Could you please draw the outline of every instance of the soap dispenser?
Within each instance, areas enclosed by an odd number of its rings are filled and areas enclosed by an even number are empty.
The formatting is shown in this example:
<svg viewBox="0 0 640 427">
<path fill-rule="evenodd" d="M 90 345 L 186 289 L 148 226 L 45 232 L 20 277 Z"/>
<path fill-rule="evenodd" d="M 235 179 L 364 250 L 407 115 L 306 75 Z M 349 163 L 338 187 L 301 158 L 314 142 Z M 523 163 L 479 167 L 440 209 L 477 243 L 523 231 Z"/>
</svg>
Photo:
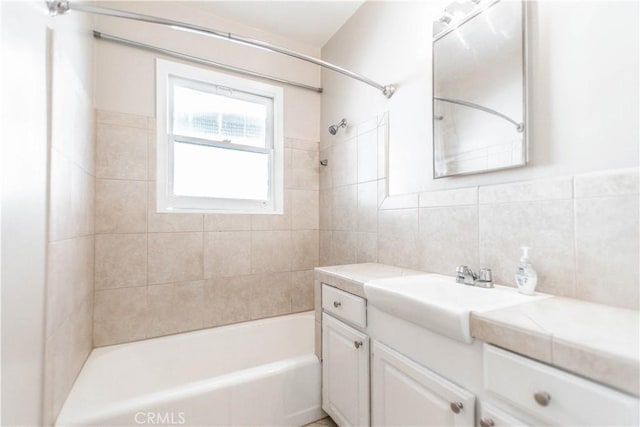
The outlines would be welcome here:
<svg viewBox="0 0 640 427">
<path fill-rule="evenodd" d="M 529 260 L 529 255 L 528 253 L 530 248 L 525 246 L 520 248 L 522 252 L 520 260 L 517 266 L 515 277 L 517 286 L 520 293 L 527 295 L 534 295 L 535 289 L 537 285 L 537 274 Z"/>
</svg>

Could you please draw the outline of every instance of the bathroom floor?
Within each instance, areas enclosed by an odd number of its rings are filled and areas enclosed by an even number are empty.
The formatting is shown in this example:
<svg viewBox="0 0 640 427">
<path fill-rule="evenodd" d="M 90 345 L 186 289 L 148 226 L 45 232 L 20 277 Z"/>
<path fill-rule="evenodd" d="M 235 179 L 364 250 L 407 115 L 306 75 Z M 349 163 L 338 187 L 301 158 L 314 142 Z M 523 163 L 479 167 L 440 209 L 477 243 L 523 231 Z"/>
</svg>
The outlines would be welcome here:
<svg viewBox="0 0 640 427">
<path fill-rule="evenodd" d="M 324 418 L 311 423 L 304 426 L 302 427 L 337 427 L 337 424 L 328 416 Z"/>
</svg>

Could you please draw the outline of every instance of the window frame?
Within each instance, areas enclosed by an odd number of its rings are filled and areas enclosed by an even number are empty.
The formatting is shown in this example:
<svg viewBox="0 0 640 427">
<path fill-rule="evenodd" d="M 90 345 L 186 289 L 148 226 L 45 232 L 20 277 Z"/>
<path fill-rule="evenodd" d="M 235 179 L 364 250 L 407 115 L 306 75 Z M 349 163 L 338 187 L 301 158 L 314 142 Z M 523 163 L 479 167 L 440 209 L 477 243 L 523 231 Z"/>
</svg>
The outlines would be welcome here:
<svg viewBox="0 0 640 427">
<path fill-rule="evenodd" d="M 283 117 L 283 88 L 206 69 L 156 58 L 156 115 L 157 119 L 156 140 L 156 186 L 157 212 L 204 213 L 236 213 L 283 214 L 283 172 L 284 168 Z M 173 193 L 174 171 L 173 155 L 176 143 L 186 143 L 240 151 L 267 154 L 269 159 L 268 201 L 206 197 L 178 196 Z M 173 90 L 177 81 L 181 87 L 187 87 L 219 95 L 221 90 L 231 91 L 233 98 L 254 101 L 264 98 L 268 114 L 272 115 L 272 120 L 267 120 L 265 148 L 173 134 Z"/>
</svg>

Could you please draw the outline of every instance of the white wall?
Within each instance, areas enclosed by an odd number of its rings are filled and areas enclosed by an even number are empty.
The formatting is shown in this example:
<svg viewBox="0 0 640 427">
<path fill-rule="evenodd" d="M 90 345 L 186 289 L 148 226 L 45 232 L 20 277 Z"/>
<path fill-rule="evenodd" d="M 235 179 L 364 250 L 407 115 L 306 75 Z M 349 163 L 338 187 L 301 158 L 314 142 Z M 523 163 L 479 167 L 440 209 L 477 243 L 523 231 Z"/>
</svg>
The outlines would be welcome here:
<svg viewBox="0 0 640 427">
<path fill-rule="evenodd" d="M 638 3 L 631 1 L 606 2 L 602 1 L 545 1 L 530 3 L 529 28 L 530 51 L 529 60 L 530 115 L 529 120 L 530 162 L 527 168 L 465 177 L 455 177 L 432 180 L 431 71 L 431 23 L 441 12 L 441 4 L 422 2 L 366 2 L 322 49 L 323 59 L 339 64 L 386 84 L 395 83 L 398 87 L 397 93 L 388 101 L 374 89 L 331 72 L 322 72 L 324 90 L 321 120 L 321 149 L 332 143 L 326 127 L 344 116 L 353 123 L 362 122 L 387 109 L 390 113 L 390 192 L 395 194 L 438 189 L 463 187 L 634 166 L 638 165 L 638 89 Z"/>
<path fill-rule="evenodd" d="M 2 273 L 2 425 L 40 425 L 42 418 L 42 371 L 44 359 L 45 270 L 47 177 L 47 13 L 44 2 L 3 2 L 2 11 Z"/>
<path fill-rule="evenodd" d="M 86 256 L 51 257 L 58 240 L 62 246 L 71 241 L 71 230 L 93 222 L 93 176 L 94 144 L 92 90 L 93 86 L 91 16 L 74 13 L 64 16 L 50 17 L 44 1 L 2 2 L 2 170 L 2 418 L 2 425 L 51 425 L 92 345 L 91 332 L 77 339 L 83 322 L 76 319 L 76 305 L 70 303 L 78 293 L 72 276 L 75 270 L 88 270 L 86 286 L 93 290 L 93 243 L 86 252 Z M 92 311 L 92 297 L 79 312 Z M 68 160 L 51 166 L 51 158 Z M 90 327 L 92 314 L 88 313 L 84 324 Z M 61 222 L 66 222 L 65 233 L 59 228 Z"/>
<path fill-rule="evenodd" d="M 320 85 L 320 72 L 317 66 L 278 54 L 218 39 L 166 28 L 156 25 L 114 18 L 98 17 L 95 28 L 103 32 L 234 66 L 315 86 Z M 154 59 L 159 55 L 135 48 L 126 47 L 105 41 L 98 41 L 96 48 L 96 107 L 102 110 L 155 117 L 155 102 Z M 188 2 L 109 2 L 109 7 L 173 19 L 254 38 L 273 43 L 311 55 L 319 56 L 319 49 L 254 29 L 242 24 L 202 12 Z M 319 133 L 320 94 L 284 85 L 285 93 L 285 133 L 286 137 L 317 141 Z"/>
</svg>

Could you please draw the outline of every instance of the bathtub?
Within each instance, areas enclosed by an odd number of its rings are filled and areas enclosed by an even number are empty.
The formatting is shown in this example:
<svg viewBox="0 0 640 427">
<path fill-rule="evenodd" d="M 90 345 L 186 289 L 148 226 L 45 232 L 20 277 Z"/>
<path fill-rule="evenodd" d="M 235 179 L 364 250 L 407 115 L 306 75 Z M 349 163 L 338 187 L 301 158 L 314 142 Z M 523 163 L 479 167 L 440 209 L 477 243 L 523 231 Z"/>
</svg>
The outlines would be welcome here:
<svg viewBox="0 0 640 427">
<path fill-rule="evenodd" d="M 198 426 L 300 426 L 324 417 L 321 407 L 321 372 L 320 363 L 314 353 L 314 314 L 309 312 L 220 327 L 130 343 L 94 349 L 78 377 L 56 421 L 56 426 L 171 426 L 175 425 Z"/>
</svg>

